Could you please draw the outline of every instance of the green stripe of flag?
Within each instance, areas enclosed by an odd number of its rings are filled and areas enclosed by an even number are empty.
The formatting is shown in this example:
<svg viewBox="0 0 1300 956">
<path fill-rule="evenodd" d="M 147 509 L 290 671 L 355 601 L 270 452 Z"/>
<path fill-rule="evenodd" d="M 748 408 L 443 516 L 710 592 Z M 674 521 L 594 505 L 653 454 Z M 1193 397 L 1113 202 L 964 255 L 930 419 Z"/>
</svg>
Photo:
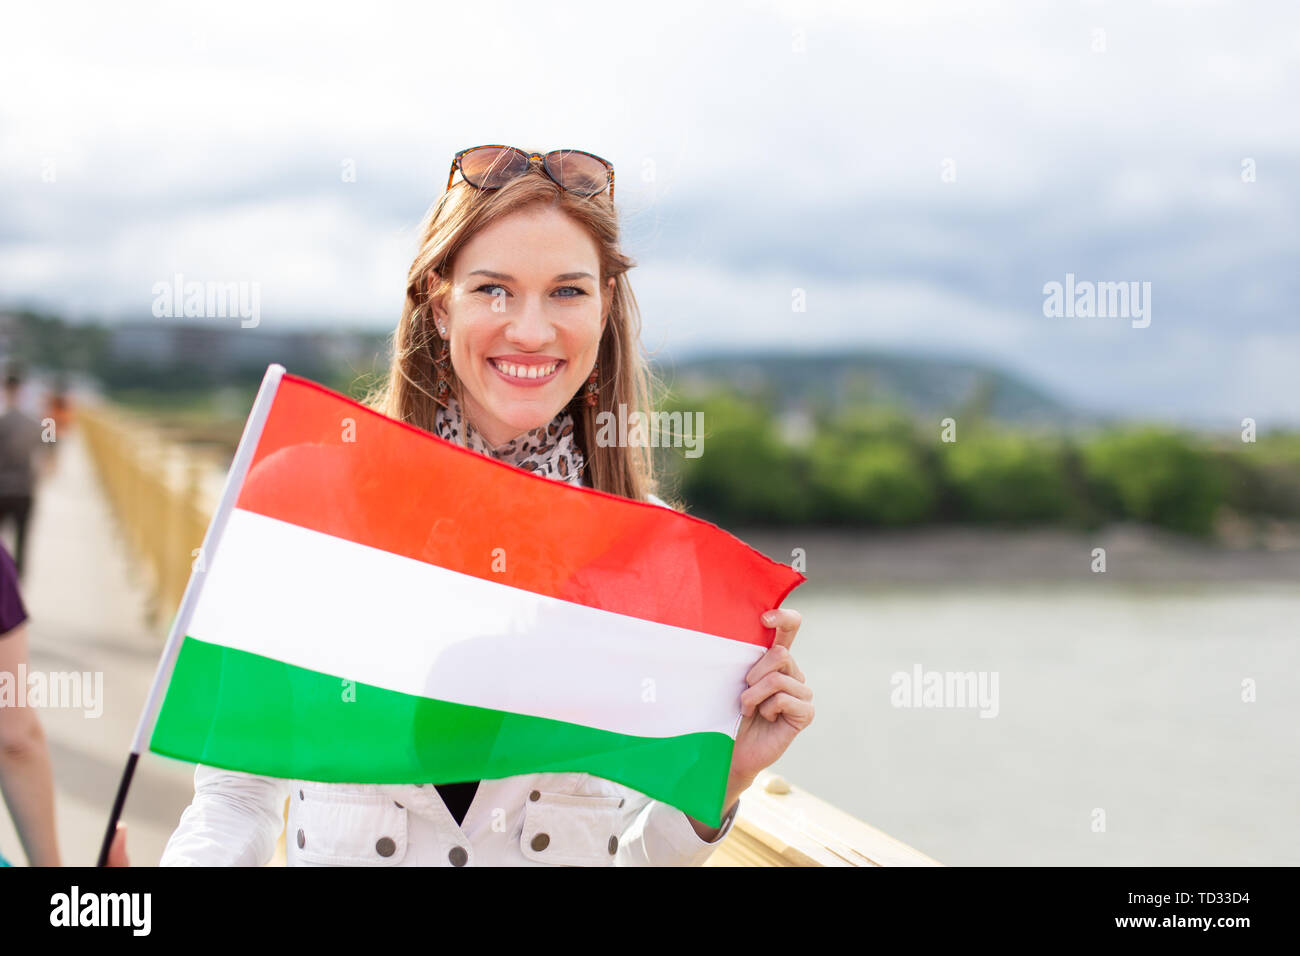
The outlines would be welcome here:
<svg viewBox="0 0 1300 956">
<path fill-rule="evenodd" d="M 329 675 L 270 658 L 185 637 L 150 744 L 151 751 L 180 759 L 267 776 L 317 781 L 386 784 L 439 783 L 549 772 L 583 772 L 608 779 L 679 808 L 710 826 L 718 826 L 734 741 L 724 733 L 704 732 L 661 738 L 626 735 L 557 720 L 441 701 L 346 681 L 346 675 Z"/>
</svg>

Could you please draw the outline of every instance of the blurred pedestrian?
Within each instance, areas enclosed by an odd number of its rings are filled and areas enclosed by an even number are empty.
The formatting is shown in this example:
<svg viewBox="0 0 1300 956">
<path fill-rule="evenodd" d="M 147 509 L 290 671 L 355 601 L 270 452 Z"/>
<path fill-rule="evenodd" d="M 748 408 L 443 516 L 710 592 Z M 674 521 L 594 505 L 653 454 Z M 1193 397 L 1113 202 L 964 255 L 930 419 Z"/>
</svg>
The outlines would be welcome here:
<svg viewBox="0 0 1300 956">
<path fill-rule="evenodd" d="M 27 663 L 26 611 L 20 596 L 16 567 L 7 550 L 0 544 L 0 789 L 30 866 L 60 866 L 55 825 L 53 774 L 47 742 L 36 710 L 26 703 L 25 689 L 17 686 Z M 11 865 L 0 852 L 0 866 Z"/>
<path fill-rule="evenodd" d="M 62 381 L 57 381 L 47 397 L 44 415 L 53 426 L 53 433 L 56 438 L 62 439 L 71 427 L 73 417 L 70 400 L 65 386 Z"/>
<path fill-rule="evenodd" d="M 21 374 L 12 369 L 7 373 L 4 385 L 4 407 L 0 414 L 0 527 L 11 520 L 15 528 L 13 556 L 18 575 L 22 578 L 25 568 L 27 528 L 33 507 L 35 486 L 34 459 L 39 452 L 47 456 L 51 447 L 45 440 L 41 423 L 19 407 L 18 399 L 22 384 Z"/>
</svg>

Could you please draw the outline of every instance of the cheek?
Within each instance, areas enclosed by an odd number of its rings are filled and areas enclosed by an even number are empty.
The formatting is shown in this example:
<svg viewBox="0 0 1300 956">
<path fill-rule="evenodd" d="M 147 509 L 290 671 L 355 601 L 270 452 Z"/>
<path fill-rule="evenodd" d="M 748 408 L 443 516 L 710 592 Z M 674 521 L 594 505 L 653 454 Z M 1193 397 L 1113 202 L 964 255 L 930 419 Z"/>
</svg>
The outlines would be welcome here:
<svg viewBox="0 0 1300 956">
<path fill-rule="evenodd" d="M 589 376 L 597 356 L 596 346 L 586 343 L 569 352 L 571 357 L 567 370 L 566 380 L 575 387 Z"/>
<path fill-rule="evenodd" d="M 483 334 L 482 326 L 477 323 L 466 323 L 462 325 L 460 335 L 453 338 L 452 353 L 458 363 L 467 369 L 475 367 L 485 360 L 487 354 L 486 349 L 491 337 Z"/>
<path fill-rule="evenodd" d="M 569 355 L 574 359 L 574 363 L 586 367 L 594 363 L 598 355 L 601 339 L 601 333 L 598 318 L 579 334 L 574 334 L 566 344 Z"/>
</svg>

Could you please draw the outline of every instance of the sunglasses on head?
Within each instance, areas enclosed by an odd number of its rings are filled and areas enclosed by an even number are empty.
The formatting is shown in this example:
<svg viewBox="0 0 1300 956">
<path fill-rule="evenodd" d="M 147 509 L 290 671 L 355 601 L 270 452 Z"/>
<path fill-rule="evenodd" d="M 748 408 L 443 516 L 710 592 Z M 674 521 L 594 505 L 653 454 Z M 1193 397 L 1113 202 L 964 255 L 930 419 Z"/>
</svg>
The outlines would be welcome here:
<svg viewBox="0 0 1300 956">
<path fill-rule="evenodd" d="M 555 150 L 545 154 L 533 153 L 502 145 L 485 145 L 462 150 L 455 155 L 450 170 L 447 188 L 451 186 L 458 168 L 465 182 L 478 189 L 495 189 L 528 172 L 534 159 L 539 159 L 546 175 L 565 190 L 584 196 L 594 196 L 609 188 L 611 203 L 614 196 L 614 168 L 608 161 L 585 151 L 566 149 Z"/>
</svg>

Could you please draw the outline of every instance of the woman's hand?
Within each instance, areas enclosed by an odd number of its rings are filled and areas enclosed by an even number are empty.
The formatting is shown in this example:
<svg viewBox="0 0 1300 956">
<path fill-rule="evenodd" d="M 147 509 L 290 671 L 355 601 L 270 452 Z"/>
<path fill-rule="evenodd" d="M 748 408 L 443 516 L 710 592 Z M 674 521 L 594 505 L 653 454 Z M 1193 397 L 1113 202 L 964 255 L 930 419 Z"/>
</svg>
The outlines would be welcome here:
<svg viewBox="0 0 1300 956">
<path fill-rule="evenodd" d="M 119 821 L 110 847 L 106 863 L 106 867 L 130 867 L 126 852 L 126 825 Z"/>
<path fill-rule="evenodd" d="M 742 720 L 737 733 L 730 773 L 732 780 L 744 788 L 752 782 L 759 772 L 774 763 L 785 751 L 798 733 L 810 724 L 814 716 L 813 695 L 791 653 L 790 647 L 801 624 L 801 616 L 796 610 L 779 608 L 764 613 L 763 623 L 776 629 L 774 644 L 753 666 L 747 675 L 748 689 L 741 694 Z"/>
</svg>

